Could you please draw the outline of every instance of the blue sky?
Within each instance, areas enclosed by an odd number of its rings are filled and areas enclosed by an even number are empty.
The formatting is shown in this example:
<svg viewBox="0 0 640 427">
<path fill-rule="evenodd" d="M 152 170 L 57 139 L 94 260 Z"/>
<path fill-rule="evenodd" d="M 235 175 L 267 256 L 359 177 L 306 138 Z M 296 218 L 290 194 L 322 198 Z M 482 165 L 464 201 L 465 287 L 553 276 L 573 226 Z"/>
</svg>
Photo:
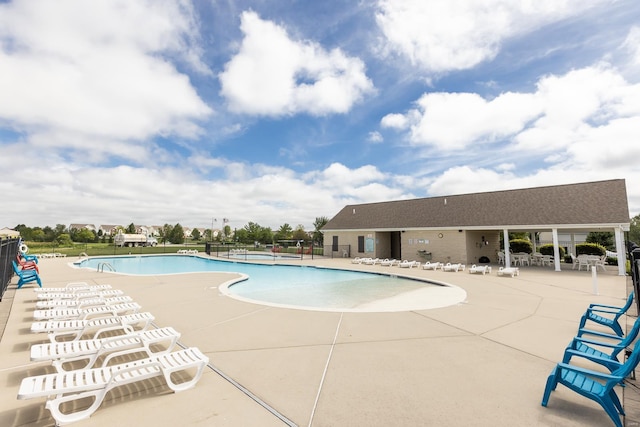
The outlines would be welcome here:
<svg viewBox="0 0 640 427">
<path fill-rule="evenodd" d="M 640 113 L 640 3 L 634 0 L 480 1 L 402 0 L 357 2 L 341 0 L 319 2 L 271 0 L 255 1 L 23 0 L 0 2 L 0 193 L 5 201 L 0 214 L 0 226 L 38 226 L 75 223 L 160 225 L 180 223 L 188 227 L 210 227 L 213 219 L 229 218 L 231 227 L 241 227 L 250 221 L 276 229 L 284 223 L 309 229 L 317 216 L 331 217 L 348 204 L 626 178 L 631 217 L 640 213 Z"/>
</svg>

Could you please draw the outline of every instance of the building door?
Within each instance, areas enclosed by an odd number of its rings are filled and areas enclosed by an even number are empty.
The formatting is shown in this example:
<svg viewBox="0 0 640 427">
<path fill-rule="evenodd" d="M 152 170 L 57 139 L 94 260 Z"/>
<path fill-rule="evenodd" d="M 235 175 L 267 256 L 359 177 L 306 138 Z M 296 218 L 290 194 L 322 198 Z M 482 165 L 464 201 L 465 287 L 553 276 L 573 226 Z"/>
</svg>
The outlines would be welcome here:
<svg viewBox="0 0 640 427">
<path fill-rule="evenodd" d="M 391 232 L 390 235 L 391 258 L 398 259 L 402 258 L 401 238 L 401 234 L 400 230 L 395 232 Z"/>
</svg>

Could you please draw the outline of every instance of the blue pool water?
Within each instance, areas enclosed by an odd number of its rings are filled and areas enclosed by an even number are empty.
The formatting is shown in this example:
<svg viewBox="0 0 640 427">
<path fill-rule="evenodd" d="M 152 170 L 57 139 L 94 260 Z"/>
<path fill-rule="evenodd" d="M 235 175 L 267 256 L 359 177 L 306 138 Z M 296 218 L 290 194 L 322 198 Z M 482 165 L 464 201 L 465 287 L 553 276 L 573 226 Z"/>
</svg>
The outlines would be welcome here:
<svg viewBox="0 0 640 427">
<path fill-rule="evenodd" d="M 246 280 L 219 287 L 221 292 L 235 298 L 255 303 L 303 309 L 339 311 L 407 311 L 407 301 L 412 309 L 439 307 L 454 304 L 465 298 L 466 294 L 458 288 L 387 275 L 305 266 L 270 265 L 215 260 L 191 256 L 151 256 L 101 257 L 81 261 L 77 267 L 96 270 L 101 263 L 108 263 L 117 273 L 139 275 L 171 274 L 201 272 L 228 272 L 239 273 L 247 276 Z M 103 270 L 108 273 L 109 268 Z"/>
</svg>

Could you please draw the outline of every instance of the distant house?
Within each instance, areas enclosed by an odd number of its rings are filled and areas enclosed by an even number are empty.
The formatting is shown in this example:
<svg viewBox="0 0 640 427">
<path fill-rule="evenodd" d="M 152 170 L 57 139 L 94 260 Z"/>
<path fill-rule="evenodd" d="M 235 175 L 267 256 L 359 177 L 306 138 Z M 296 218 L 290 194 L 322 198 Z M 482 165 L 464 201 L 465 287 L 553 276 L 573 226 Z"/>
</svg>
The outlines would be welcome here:
<svg viewBox="0 0 640 427">
<path fill-rule="evenodd" d="M 118 232 L 119 229 L 124 228 L 120 225 L 101 225 L 98 230 L 102 230 L 103 234 L 104 235 L 115 236 Z"/>
<path fill-rule="evenodd" d="M 614 232 L 619 261 L 619 274 L 624 275 L 625 251 L 623 232 L 629 230 L 630 221 L 625 180 L 609 180 L 603 181 L 502 191 L 351 205 L 347 205 L 323 227 L 325 252 L 340 256 L 365 256 L 402 259 L 431 259 L 444 262 L 478 263 L 481 259 L 496 262 L 500 244 L 500 232 L 506 237 L 508 247 L 508 232 L 550 233 L 558 256 L 559 234 L 571 236 L 580 235 L 593 231 Z M 560 258 L 555 256 L 555 269 L 560 271 Z"/>
<path fill-rule="evenodd" d="M 69 230 L 75 229 L 76 230 L 80 230 L 84 228 L 85 228 L 91 231 L 97 232 L 97 229 L 95 225 L 93 224 L 70 224 L 69 226 Z"/>
</svg>

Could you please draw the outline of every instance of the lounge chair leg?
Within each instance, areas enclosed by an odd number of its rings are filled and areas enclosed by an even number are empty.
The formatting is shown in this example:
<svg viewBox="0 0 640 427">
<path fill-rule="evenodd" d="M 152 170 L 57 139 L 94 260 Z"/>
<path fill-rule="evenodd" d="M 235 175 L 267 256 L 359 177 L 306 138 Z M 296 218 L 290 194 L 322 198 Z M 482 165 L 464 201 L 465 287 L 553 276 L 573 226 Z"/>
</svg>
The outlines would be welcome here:
<svg viewBox="0 0 640 427">
<path fill-rule="evenodd" d="M 545 389 L 542 400 L 541 405 L 545 407 L 547 406 L 550 395 L 551 392 L 554 391 L 557 385 L 556 374 L 557 376 L 557 368 L 554 368 L 553 372 L 550 374 L 547 380 Z"/>
<path fill-rule="evenodd" d="M 96 411 L 103 401 L 105 395 L 108 390 L 102 390 L 98 391 L 93 391 L 77 394 L 72 394 L 65 396 L 59 397 L 46 401 L 45 408 L 49 410 L 52 416 L 56 421 L 56 425 L 61 426 L 88 418 Z M 75 401 L 93 397 L 94 399 L 93 403 L 87 408 L 83 410 L 66 414 L 62 412 L 60 408 L 63 403 L 70 401 Z"/>
</svg>

